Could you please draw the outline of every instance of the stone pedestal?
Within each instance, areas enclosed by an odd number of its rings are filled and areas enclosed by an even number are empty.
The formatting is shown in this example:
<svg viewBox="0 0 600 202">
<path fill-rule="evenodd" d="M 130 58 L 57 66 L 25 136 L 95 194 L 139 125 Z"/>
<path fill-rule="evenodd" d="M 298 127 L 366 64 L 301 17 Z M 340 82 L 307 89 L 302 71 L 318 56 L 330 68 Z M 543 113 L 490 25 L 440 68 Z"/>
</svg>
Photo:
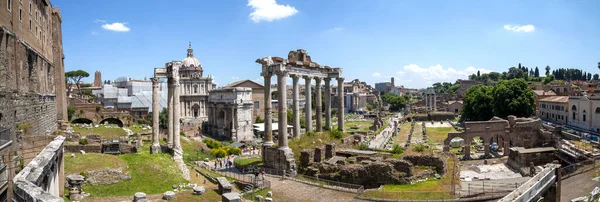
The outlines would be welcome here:
<svg viewBox="0 0 600 202">
<path fill-rule="evenodd" d="M 82 192 L 82 188 L 81 186 L 84 181 L 84 177 L 81 175 L 70 175 L 66 177 L 66 178 L 69 185 L 69 195 L 70 195 L 69 199 L 72 201 L 81 201 L 83 198 Z"/>
<path fill-rule="evenodd" d="M 322 148 L 315 148 L 314 151 L 314 162 L 318 163 L 322 161 L 323 159 L 323 153 L 324 153 Z"/>
<path fill-rule="evenodd" d="M 133 202 L 139 202 L 147 199 L 146 194 L 142 192 L 136 192 L 134 195 L 134 197 Z"/>
<path fill-rule="evenodd" d="M 325 149 L 325 159 L 328 159 L 333 157 L 334 155 L 335 157 L 335 144 L 326 144 Z"/>
</svg>

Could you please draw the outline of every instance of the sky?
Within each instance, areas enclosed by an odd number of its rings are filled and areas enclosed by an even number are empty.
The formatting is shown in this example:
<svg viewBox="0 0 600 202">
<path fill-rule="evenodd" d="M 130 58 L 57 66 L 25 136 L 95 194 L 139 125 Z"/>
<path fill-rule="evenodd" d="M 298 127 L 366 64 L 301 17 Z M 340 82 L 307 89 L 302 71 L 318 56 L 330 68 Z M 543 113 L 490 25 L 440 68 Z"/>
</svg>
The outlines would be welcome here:
<svg viewBox="0 0 600 202">
<path fill-rule="evenodd" d="M 372 85 L 395 77 L 396 84 L 411 88 L 424 88 L 436 82 L 454 82 L 476 72 L 503 71 L 520 63 L 528 67 L 579 68 L 591 73 L 599 73 L 600 51 L 600 1 L 594 0 L 527 0 L 483 1 L 473 0 L 437 1 L 381 0 L 212 0 L 167 1 L 153 0 L 105 0 L 101 1 L 53 0 L 52 4 L 60 9 L 62 16 L 63 45 L 65 57 L 65 71 L 83 69 L 92 75 L 85 81 L 92 82 L 94 71 L 101 71 L 103 80 L 112 80 L 118 77 L 129 77 L 139 79 L 152 77 L 153 68 L 162 67 L 169 61 L 185 59 L 189 41 L 194 49 L 195 57 L 201 62 L 205 76 L 212 75 L 219 86 L 243 79 L 249 79 L 262 83 L 261 68 L 256 59 L 268 56 L 286 57 L 290 50 L 305 49 L 313 61 L 323 65 L 343 68 L 343 76 L 347 81 L 358 79 Z"/>
</svg>

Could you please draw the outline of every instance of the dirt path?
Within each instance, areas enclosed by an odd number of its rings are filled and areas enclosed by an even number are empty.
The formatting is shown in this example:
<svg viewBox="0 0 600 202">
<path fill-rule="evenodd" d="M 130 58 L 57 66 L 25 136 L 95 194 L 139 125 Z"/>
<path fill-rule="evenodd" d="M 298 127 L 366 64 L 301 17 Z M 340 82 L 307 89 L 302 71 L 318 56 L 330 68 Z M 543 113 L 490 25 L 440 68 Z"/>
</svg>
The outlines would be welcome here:
<svg viewBox="0 0 600 202">
<path fill-rule="evenodd" d="M 332 190 L 305 184 L 303 183 L 290 180 L 282 180 L 281 178 L 265 177 L 267 180 L 271 181 L 271 188 L 275 197 L 281 201 L 286 201 L 291 202 L 296 201 L 319 202 L 321 201 L 326 202 L 334 202 L 341 201 L 339 202 L 356 201 L 362 201 L 364 200 L 355 199 L 356 194 Z"/>
</svg>

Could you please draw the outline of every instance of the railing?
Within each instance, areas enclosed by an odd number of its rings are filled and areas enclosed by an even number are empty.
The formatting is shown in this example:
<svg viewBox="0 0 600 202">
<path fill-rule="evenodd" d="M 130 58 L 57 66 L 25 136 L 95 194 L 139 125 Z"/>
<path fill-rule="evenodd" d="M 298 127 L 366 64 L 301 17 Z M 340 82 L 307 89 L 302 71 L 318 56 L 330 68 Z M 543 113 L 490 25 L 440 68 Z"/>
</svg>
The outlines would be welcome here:
<svg viewBox="0 0 600 202">
<path fill-rule="evenodd" d="M 10 129 L 6 128 L 0 128 L 0 151 L 4 149 L 9 147 L 12 143 L 10 136 Z"/>
<path fill-rule="evenodd" d="M 452 190 L 442 191 L 399 191 L 380 189 L 374 189 L 366 190 L 359 198 L 375 201 L 408 201 L 406 200 L 415 201 L 475 201 L 496 199 L 504 197 L 518 187 L 522 185 L 522 183 L 504 183 L 500 184 L 496 183 L 492 184 L 486 184 L 486 181 L 482 181 L 478 182 L 474 182 L 470 183 L 460 191 L 454 192 Z"/>
<path fill-rule="evenodd" d="M 309 176 L 298 174 L 297 173 L 295 177 L 291 177 L 286 173 L 282 170 L 273 169 L 269 168 L 263 168 L 265 173 L 274 177 L 280 177 L 284 179 L 292 180 L 300 182 L 307 184 L 335 190 L 353 193 L 360 195 L 364 192 L 364 186 L 360 185 L 341 182 L 324 179 L 316 177 Z"/>
<path fill-rule="evenodd" d="M 558 167 L 553 166 L 551 167 L 544 168 L 541 172 L 534 176 L 518 188 L 500 200 L 498 202 L 511 201 L 530 201 L 536 198 L 541 194 L 552 184 L 558 179 L 556 172 Z"/>
<path fill-rule="evenodd" d="M 270 188 L 271 186 L 271 182 L 265 179 L 259 175 L 257 176 L 250 174 L 245 174 L 237 172 L 227 171 L 214 170 L 212 171 L 222 176 L 228 177 L 245 183 L 250 183 L 259 188 Z"/>
<path fill-rule="evenodd" d="M 600 166 L 600 162 L 597 162 L 600 158 L 593 158 L 595 159 L 590 159 L 564 167 L 558 169 L 558 172 L 560 172 L 561 178 L 561 180 L 564 180 L 576 175 L 578 175 L 595 169 Z"/>
</svg>

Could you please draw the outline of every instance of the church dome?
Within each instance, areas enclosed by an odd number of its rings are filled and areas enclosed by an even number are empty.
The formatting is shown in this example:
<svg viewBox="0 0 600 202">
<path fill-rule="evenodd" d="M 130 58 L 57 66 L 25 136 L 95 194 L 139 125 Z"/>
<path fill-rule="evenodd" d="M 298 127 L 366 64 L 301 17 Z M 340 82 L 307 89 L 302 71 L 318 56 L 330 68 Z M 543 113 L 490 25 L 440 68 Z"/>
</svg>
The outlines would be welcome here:
<svg viewBox="0 0 600 202">
<path fill-rule="evenodd" d="M 183 59 L 182 63 L 184 67 L 201 67 L 199 60 L 194 57 L 193 50 L 190 41 L 189 47 L 187 51 L 187 57 L 184 59 Z"/>
</svg>

